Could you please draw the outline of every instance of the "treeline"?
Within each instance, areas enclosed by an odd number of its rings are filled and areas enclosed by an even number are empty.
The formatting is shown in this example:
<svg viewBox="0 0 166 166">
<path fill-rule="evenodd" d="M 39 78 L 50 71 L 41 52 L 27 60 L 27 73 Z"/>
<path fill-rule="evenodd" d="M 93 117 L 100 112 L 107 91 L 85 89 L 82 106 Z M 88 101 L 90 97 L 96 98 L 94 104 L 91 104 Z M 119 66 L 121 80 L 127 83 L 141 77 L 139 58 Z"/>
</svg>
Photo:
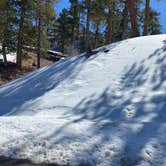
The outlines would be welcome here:
<svg viewBox="0 0 166 166">
<path fill-rule="evenodd" d="M 153 10 L 150 6 L 150 0 L 70 0 L 70 9 L 63 9 L 61 13 L 57 17 L 54 8 L 56 0 L 0 0 L 0 43 L 2 47 L 2 52 L 4 59 L 4 63 L 7 64 L 6 57 L 6 52 L 15 50 L 17 53 L 17 64 L 19 68 L 21 68 L 22 54 L 23 47 L 26 46 L 34 47 L 37 51 L 37 67 L 40 68 L 40 58 L 49 47 L 53 48 L 67 54 L 71 55 L 86 51 L 89 52 L 93 49 L 103 45 L 122 40 L 127 38 L 140 36 L 143 35 L 152 35 L 161 33 L 161 26 L 159 20 L 159 13 Z"/>
<path fill-rule="evenodd" d="M 64 9 L 60 15 L 58 19 L 58 38 L 59 36 L 58 44 L 63 52 L 68 51 L 64 49 L 73 47 L 79 52 L 89 51 L 99 46 L 122 40 L 127 38 L 140 36 L 143 35 L 151 35 L 160 33 L 161 27 L 159 20 L 159 13 L 153 10 L 150 6 L 150 0 L 70 0 L 71 5 L 69 9 Z"/>
</svg>

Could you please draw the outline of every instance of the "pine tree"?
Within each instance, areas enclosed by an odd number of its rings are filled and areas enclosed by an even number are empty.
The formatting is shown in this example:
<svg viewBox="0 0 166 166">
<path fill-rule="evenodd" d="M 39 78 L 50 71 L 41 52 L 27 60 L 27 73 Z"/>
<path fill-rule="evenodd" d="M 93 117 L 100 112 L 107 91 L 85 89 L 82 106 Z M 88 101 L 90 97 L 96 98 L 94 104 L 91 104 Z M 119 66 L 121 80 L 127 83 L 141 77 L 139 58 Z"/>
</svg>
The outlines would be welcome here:
<svg viewBox="0 0 166 166">
<path fill-rule="evenodd" d="M 128 19 L 129 21 L 128 16 L 128 7 L 127 3 L 124 3 L 124 7 L 122 13 L 122 18 L 120 26 L 121 27 L 120 36 L 120 40 L 122 40 L 128 37 L 128 28 L 129 30 L 128 23 Z"/>
<path fill-rule="evenodd" d="M 143 34 L 145 37 L 148 33 L 149 23 L 149 19 L 150 5 L 150 0 L 146 0 L 145 14 L 144 26 L 144 30 Z"/>
<path fill-rule="evenodd" d="M 37 31 L 37 68 L 40 68 L 40 64 L 41 54 L 44 50 L 45 51 L 44 47 L 49 45 L 48 43 L 47 32 L 48 28 L 49 30 L 50 20 L 55 19 L 55 12 L 53 8 L 53 3 L 54 5 L 55 0 L 37 0 L 35 4 L 35 10 L 36 16 L 35 14 L 36 19 Z"/>
<path fill-rule="evenodd" d="M 60 47 L 61 52 L 64 53 L 65 51 L 65 46 L 69 40 L 72 36 L 72 26 L 71 22 L 72 22 L 71 18 L 69 16 L 69 11 L 67 9 L 63 9 L 63 10 L 58 19 L 58 43 Z"/>
<path fill-rule="evenodd" d="M 42 20 L 41 16 L 42 18 L 41 14 L 42 2 L 43 4 L 42 0 L 38 0 L 37 3 L 37 13 L 36 11 L 37 15 L 37 68 L 40 68 L 40 64 L 41 52 L 41 18 Z"/>
<path fill-rule="evenodd" d="M 4 61 L 5 66 L 7 66 L 7 56 L 6 58 L 7 51 L 13 50 L 15 42 L 14 41 L 14 33 L 13 29 L 15 17 L 15 15 L 13 3 L 12 1 L 1 0 L 0 3 L 0 34 L 0 43 L 2 46 L 2 53 Z"/>
<path fill-rule="evenodd" d="M 80 21 L 80 13 L 82 9 L 81 10 L 81 6 L 78 0 L 70 0 L 71 6 L 69 12 L 70 16 L 71 15 L 72 20 L 71 24 L 72 22 L 72 36 L 71 40 L 73 40 L 70 42 L 74 43 L 78 38 L 79 32 L 80 25 L 79 27 Z"/>
<path fill-rule="evenodd" d="M 148 30 L 148 34 L 150 35 L 161 34 L 161 27 L 159 19 L 160 13 L 157 12 L 151 8 L 149 10 L 149 17 Z M 145 11 L 143 10 L 141 14 L 141 19 L 140 21 L 144 23 L 145 17 Z M 144 29 L 144 25 L 143 23 L 143 27 Z"/>
<path fill-rule="evenodd" d="M 114 12 L 115 2 L 111 0 L 110 0 L 108 5 L 108 9 L 109 13 L 108 11 L 107 25 L 107 29 L 106 40 L 106 44 L 108 44 L 112 42 L 113 34 L 113 22 Z"/>
<path fill-rule="evenodd" d="M 101 38 L 100 29 L 103 29 L 106 21 L 105 2 L 104 4 L 102 0 L 95 0 L 97 1 L 92 1 L 91 7 L 92 5 L 91 13 L 91 17 L 92 27 L 94 30 L 93 29 L 94 37 L 93 48 L 97 48 L 100 44 Z"/>
<path fill-rule="evenodd" d="M 86 35 L 85 39 L 86 43 L 85 41 L 86 45 L 86 51 L 87 53 L 91 52 L 90 39 L 90 16 L 91 12 L 90 14 L 91 10 L 91 0 L 85 0 L 85 4 L 86 16 L 86 29 L 85 27 L 86 31 Z"/>
<path fill-rule="evenodd" d="M 149 20 L 149 33 L 150 35 L 161 34 L 161 25 L 159 19 L 160 13 L 157 12 L 151 9 L 150 11 L 149 18 L 150 22 Z"/>
<path fill-rule="evenodd" d="M 19 4 L 20 9 L 19 13 L 20 12 L 19 28 L 18 33 L 18 37 L 17 52 L 17 59 L 16 63 L 17 61 L 17 65 L 21 70 L 22 62 L 22 57 L 21 59 L 22 55 L 23 39 L 23 33 L 24 23 L 26 8 L 25 10 L 26 2 L 27 1 L 22 2 L 21 0 Z"/>
<path fill-rule="evenodd" d="M 136 3 L 136 2 L 132 0 L 126 0 L 126 4 L 127 3 L 130 15 L 130 18 L 132 30 L 132 37 L 136 37 L 140 35 L 139 32 L 138 27 L 137 16 L 136 5 L 135 7 Z"/>
<path fill-rule="evenodd" d="M 23 47 L 25 40 L 24 41 L 25 33 L 25 22 L 30 19 L 32 19 L 31 15 L 33 10 L 34 1 L 32 0 L 18 0 L 20 1 L 15 1 L 15 5 L 17 10 L 18 26 L 17 43 L 17 65 L 21 70 L 22 64 L 22 53 Z"/>
</svg>

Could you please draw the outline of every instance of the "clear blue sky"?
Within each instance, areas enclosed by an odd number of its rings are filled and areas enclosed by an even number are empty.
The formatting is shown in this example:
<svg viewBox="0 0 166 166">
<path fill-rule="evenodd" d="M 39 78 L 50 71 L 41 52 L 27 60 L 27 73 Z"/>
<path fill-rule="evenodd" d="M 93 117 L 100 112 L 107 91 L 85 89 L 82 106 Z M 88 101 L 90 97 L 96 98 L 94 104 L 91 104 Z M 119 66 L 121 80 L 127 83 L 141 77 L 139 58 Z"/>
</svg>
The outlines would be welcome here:
<svg viewBox="0 0 166 166">
<path fill-rule="evenodd" d="M 55 4 L 55 6 L 57 13 L 61 12 L 63 8 L 69 8 L 70 4 L 69 5 L 69 0 L 59 0 L 60 2 Z"/>
<path fill-rule="evenodd" d="M 161 13 L 160 20 L 160 22 L 162 26 L 162 32 L 165 33 L 166 33 L 166 0 L 160 0 L 160 2 L 159 2 L 156 0 L 151 0 L 151 7 L 157 11 Z M 68 0 L 60 0 L 60 1 L 57 5 L 56 3 L 56 7 L 55 7 L 57 12 L 59 13 L 64 8 L 69 8 L 70 5 Z"/>
</svg>

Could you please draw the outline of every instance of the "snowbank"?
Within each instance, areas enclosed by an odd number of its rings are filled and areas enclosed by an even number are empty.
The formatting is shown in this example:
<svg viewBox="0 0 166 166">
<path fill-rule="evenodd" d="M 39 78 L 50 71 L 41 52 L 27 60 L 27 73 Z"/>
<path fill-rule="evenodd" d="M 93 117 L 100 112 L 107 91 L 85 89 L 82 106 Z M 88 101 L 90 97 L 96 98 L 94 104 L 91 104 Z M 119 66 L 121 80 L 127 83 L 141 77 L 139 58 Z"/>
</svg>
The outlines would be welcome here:
<svg viewBox="0 0 166 166">
<path fill-rule="evenodd" d="M 137 166 L 166 166 L 166 64 L 166 35 L 159 35 L 154 36 L 135 38 L 103 47 L 110 50 L 104 53 L 103 48 L 99 48 L 97 53 L 88 58 L 83 55 L 62 60 L 50 66 L 45 67 L 17 80 L 5 85 L 0 88 L 0 155 L 9 156 L 15 158 L 23 158 L 30 159 L 36 162 L 42 162 L 55 163 L 61 165 L 70 165 L 75 166 L 79 165 L 94 166 L 124 166 L 128 165 Z"/>
</svg>

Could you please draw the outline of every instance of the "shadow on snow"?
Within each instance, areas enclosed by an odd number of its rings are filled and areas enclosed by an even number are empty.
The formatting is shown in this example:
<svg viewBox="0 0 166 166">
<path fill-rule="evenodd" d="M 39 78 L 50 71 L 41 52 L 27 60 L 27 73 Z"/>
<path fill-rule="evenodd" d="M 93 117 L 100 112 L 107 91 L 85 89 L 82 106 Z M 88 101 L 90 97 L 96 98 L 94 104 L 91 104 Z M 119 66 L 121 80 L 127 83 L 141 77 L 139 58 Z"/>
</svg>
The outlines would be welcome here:
<svg viewBox="0 0 166 166">
<path fill-rule="evenodd" d="M 166 158 L 165 151 L 166 153 L 166 142 L 164 142 L 166 135 L 166 127 L 164 123 L 166 122 L 166 97 L 166 86 L 164 85 L 166 80 L 166 41 L 164 41 L 163 47 L 158 49 L 146 59 L 140 63 L 133 64 L 129 70 L 123 74 L 121 81 L 120 89 L 114 91 L 110 91 L 109 87 L 106 88 L 103 93 L 99 96 L 95 94 L 84 99 L 71 110 L 73 115 L 79 115 L 78 119 L 70 121 L 50 135 L 44 136 L 44 140 L 53 141 L 55 146 L 69 139 L 71 143 L 77 142 L 77 134 L 72 136 L 58 136 L 65 131 L 65 129 L 71 125 L 82 122 L 86 123 L 86 120 L 90 120 L 93 122 L 91 127 L 88 139 L 82 137 L 82 141 L 86 143 L 90 140 L 93 140 L 93 136 L 97 136 L 100 138 L 94 142 L 87 148 L 86 148 L 74 156 L 86 153 L 94 158 L 101 152 L 104 145 L 107 144 L 112 144 L 113 139 L 122 139 L 123 145 L 116 155 L 117 156 L 111 156 L 111 152 L 105 154 L 108 159 L 108 165 L 118 162 L 119 165 L 126 166 L 139 164 L 144 160 L 148 162 L 149 164 L 156 163 L 160 165 L 164 164 L 164 158 Z M 6 95 L 0 97 L 1 108 L 6 105 L 2 102 L 7 100 L 11 103 L 7 109 L 0 111 L 1 115 L 11 110 L 13 106 L 19 107 L 19 104 L 28 100 L 32 100 L 42 95 L 53 88 L 66 79 L 76 76 L 81 69 L 84 59 L 78 57 L 57 64 L 50 67 L 39 70 L 38 73 L 33 73 L 23 79 L 18 80 L 10 84 L 10 88 L 2 87 L 1 93 L 5 92 Z M 155 69 L 149 77 L 148 73 L 151 66 L 145 65 L 149 58 L 155 60 Z M 154 148 L 160 153 L 153 156 L 153 152 L 148 151 L 149 142 L 153 142 Z M 83 165 L 97 165 L 96 160 L 82 161 Z M 13 95 L 19 96 L 18 100 L 12 101 Z M 35 83 L 34 87 L 29 87 L 31 81 Z M 137 126 L 135 132 L 132 127 Z M 139 97 L 142 92 L 144 92 L 140 99 Z M 119 95 L 116 95 L 115 91 L 118 91 Z M 145 156 L 141 156 L 141 153 L 145 153 Z M 27 94 L 22 98 L 23 93 Z M 151 88 L 147 91 L 147 86 Z M 46 81 L 42 81 L 44 79 L 48 78 Z M 56 72 L 58 75 L 53 76 Z M 146 82 L 148 78 L 150 82 Z M 9 96 L 13 93 L 12 97 Z M 77 71 L 76 73 L 72 71 Z"/>
</svg>

